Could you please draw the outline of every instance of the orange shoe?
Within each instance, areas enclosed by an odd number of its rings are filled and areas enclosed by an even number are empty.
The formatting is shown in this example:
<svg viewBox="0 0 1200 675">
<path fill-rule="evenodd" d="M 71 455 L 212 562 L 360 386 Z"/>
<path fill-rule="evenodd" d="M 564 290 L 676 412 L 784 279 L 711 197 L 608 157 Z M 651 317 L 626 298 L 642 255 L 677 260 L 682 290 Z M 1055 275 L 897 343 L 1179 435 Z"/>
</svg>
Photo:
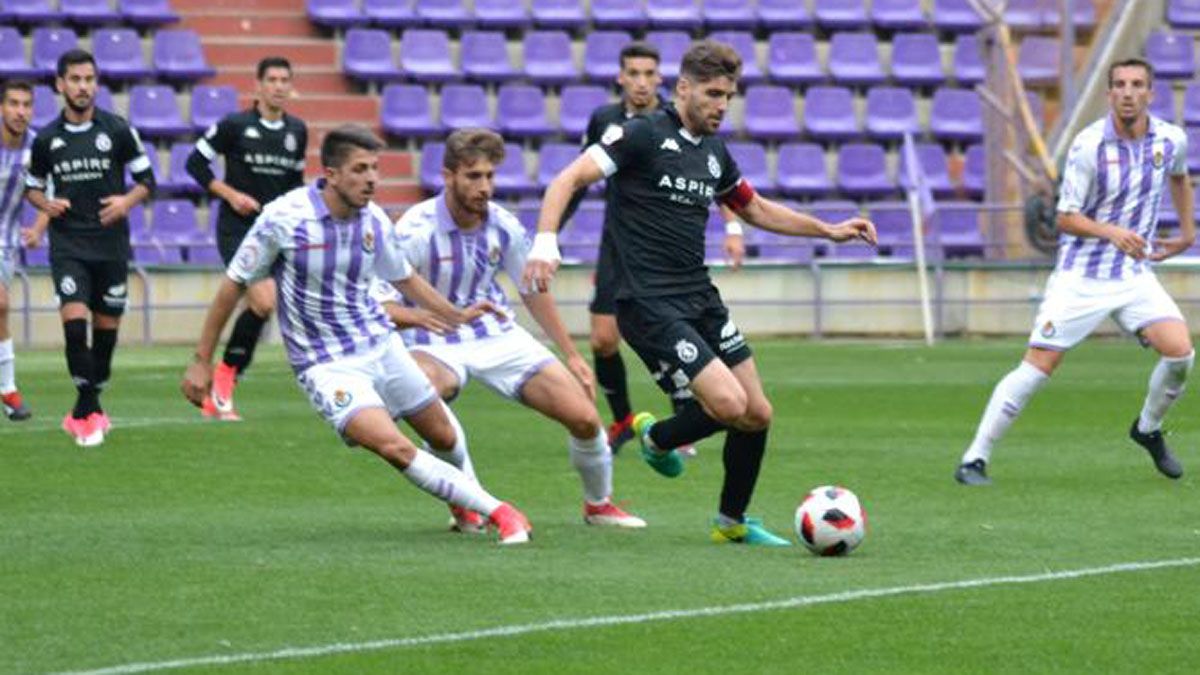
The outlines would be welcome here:
<svg viewBox="0 0 1200 675">
<path fill-rule="evenodd" d="M 624 418 L 613 422 L 607 429 L 607 435 L 611 451 L 613 455 L 617 455 L 624 444 L 633 439 L 634 433 L 632 426 L 634 415 L 631 413 Z"/>
<path fill-rule="evenodd" d="M 73 437 L 77 445 L 81 447 L 93 447 L 102 444 L 104 440 L 104 432 L 97 426 L 94 415 L 84 419 L 74 418 L 71 413 L 67 413 L 63 419 L 61 426 L 67 433 Z"/>
<path fill-rule="evenodd" d="M 452 517 L 449 530 L 466 534 L 486 534 L 487 523 L 481 514 L 459 506 L 451 505 L 449 507 Z"/>
<path fill-rule="evenodd" d="M 523 514 L 510 504 L 503 503 L 489 515 L 489 521 L 499 530 L 499 543 L 503 545 L 527 543 L 530 538 L 529 534 L 533 529 Z"/>
<path fill-rule="evenodd" d="M 109 432 L 112 426 L 111 422 L 107 414 L 101 411 L 101 412 L 92 413 L 88 419 L 105 434 Z"/>
<path fill-rule="evenodd" d="M 202 404 L 201 413 L 206 418 L 237 422 L 242 419 L 235 409 L 233 399 L 233 393 L 236 386 L 236 369 L 222 362 L 216 368 L 214 372 L 212 389 Z"/>
<path fill-rule="evenodd" d="M 584 522 L 590 525 L 608 526 L 628 528 L 646 528 L 646 522 L 642 519 L 626 512 L 609 500 L 602 504 L 596 505 L 584 502 Z"/>
<path fill-rule="evenodd" d="M 13 391 L 0 396 L 0 402 L 2 405 L 4 414 L 12 421 L 23 421 L 28 419 L 32 416 L 32 412 L 29 407 L 25 404 L 19 391 Z"/>
</svg>

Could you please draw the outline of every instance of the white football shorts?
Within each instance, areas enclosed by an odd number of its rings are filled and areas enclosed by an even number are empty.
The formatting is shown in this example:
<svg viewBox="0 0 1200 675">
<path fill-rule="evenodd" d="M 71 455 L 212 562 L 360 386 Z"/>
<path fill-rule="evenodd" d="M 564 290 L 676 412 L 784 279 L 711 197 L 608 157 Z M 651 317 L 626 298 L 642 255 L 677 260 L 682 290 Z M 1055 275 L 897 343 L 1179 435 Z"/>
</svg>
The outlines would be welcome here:
<svg viewBox="0 0 1200 675">
<path fill-rule="evenodd" d="M 454 373 L 460 384 L 460 389 L 465 387 L 470 378 L 475 378 L 507 398 L 518 399 L 526 382 L 548 365 L 556 361 L 556 357 L 541 343 L 520 326 L 513 323 L 511 329 L 500 334 L 451 344 L 409 345 L 411 351 L 425 353 L 440 362 Z"/>
<path fill-rule="evenodd" d="M 1134 335 L 1147 326 L 1161 321 L 1184 320 L 1181 311 L 1151 271 L 1126 280 L 1094 280 L 1056 272 L 1050 277 L 1029 338 L 1029 346 L 1058 351 L 1066 351 L 1078 344 L 1094 331 L 1104 319 L 1111 316 L 1124 331 Z"/>
</svg>

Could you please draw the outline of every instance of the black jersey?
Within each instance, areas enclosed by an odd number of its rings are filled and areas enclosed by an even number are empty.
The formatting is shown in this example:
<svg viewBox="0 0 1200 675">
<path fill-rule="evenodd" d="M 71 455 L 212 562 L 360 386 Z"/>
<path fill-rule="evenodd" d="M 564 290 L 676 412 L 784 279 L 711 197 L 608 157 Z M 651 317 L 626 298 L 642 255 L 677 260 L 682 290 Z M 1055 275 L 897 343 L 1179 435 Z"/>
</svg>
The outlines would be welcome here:
<svg viewBox="0 0 1200 675">
<path fill-rule="evenodd" d="M 308 129 L 302 120 L 286 114 L 278 121 L 263 120 L 256 107 L 228 115 L 209 128 L 197 143 L 186 164 L 187 172 L 205 189 L 215 177 L 210 165 L 219 153 L 225 157 L 225 182 L 235 189 L 251 196 L 263 207 L 285 193 L 303 184 Z M 218 229 L 223 232 L 244 235 L 258 215 L 240 216 L 223 200 L 219 206 Z"/>
<path fill-rule="evenodd" d="M 32 147 L 30 163 L 26 178 L 26 188 L 47 191 L 47 197 L 70 200 L 71 206 L 62 217 L 51 220 L 49 230 L 51 255 L 84 260 L 129 260 L 131 252 L 128 220 L 123 219 L 107 226 L 100 225 L 101 198 L 127 193 L 124 173 L 127 166 L 135 180 L 153 190 L 155 183 L 150 161 L 135 130 L 121 116 L 96 108 L 91 120 L 81 125 L 69 124 L 62 114 L 40 131 Z"/>
<path fill-rule="evenodd" d="M 684 128 L 675 107 L 667 105 L 652 114 L 632 118 L 619 127 L 609 127 L 588 152 L 608 177 L 605 229 L 613 238 L 617 249 L 619 284 L 617 299 L 682 294 L 711 287 L 705 260 L 705 231 L 711 203 L 734 188 L 741 178 L 739 169 L 720 138 L 713 136 L 694 136 Z"/>
</svg>

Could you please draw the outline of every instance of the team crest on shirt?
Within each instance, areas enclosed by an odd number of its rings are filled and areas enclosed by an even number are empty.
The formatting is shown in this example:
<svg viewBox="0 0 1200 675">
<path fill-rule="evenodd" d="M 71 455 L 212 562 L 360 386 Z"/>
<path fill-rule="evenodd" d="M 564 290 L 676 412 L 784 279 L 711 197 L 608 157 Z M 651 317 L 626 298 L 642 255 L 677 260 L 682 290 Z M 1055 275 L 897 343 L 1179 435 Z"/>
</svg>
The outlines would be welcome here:
<svg viewBox="0 0 1200 675">
<path fill-rule="evenodd" d="M 372 230 L 368 230 L 363 234 L 362 241 L 362 251 L 367 254 L 373 254 L 375 250 L 376 246 L 375 234 Z"/>
<path fill-rule="evenodd" d="M 720 163 L 714 155 L 710 153 L 707 158 L 707 167 L 711 175 L 715 179 L 719 179 L 722 173 Z"/>
<path fill-rule="evenodd" d="M 501 251 L 498 246 L 494 246 L 489 249 L 488 254 L 488 261 L 490 265 L 494 266 L 499 264 L 501 257 Z"/>
<path fill-rule="evenodd" d="M 675 345 L 675 350 L 678 357 L 684 364 L 689 364 L 695 361 L 699 355 L 698 349 L 695 344 L 685 339 L 680 339 Z"/>
<path fill-rule="evenodd" d="M 252 241 L 245 242 L 237 255 L 236 262 L 243 270 L 253 270 L 257 265 L 259 257 L 259 248 L 257 244 Z"/>
<path fill-rule="evenodd" d="M 112 142 L 109 136 L 103 132 L 97 134 L 95 141 L 95 146 L 98 151 L 103 152 L 107 152 L 111 150 L 112 146 Z"/>
<path fill-rule="evenodd" d="M 1157 169 L 1162 168 L 1164 161 L 1164 156 L 1162 150 L 1158 150 L 1154 152 L 1153 161 L 1153 166 Z"/>
<path fill-rule="evenodd" d="M 289 152 L 295 152 L 297 146 L 297 142 L 295 136 L 290 132 L 285 135 L 284 141 L 284 145 L 285 149 Z"/>
<path fill-rule="evenodd" d="M 1046 321 L 1044 325 L 1041 328 L 1040 332 L 1043 337 L 1047 338 L 1051 338 L 1056 334 L 1057 330 L 1055 326 L 1052 321 Z"/>
<path fill-rule="evenodd" d="M 343 409 L 349 405 L 352 402 L 353 398 L 352 394 L 344 390 L 339 389 L 334 392 L 333 399 L 333 404 L 336 409 Z"/>
</svg>

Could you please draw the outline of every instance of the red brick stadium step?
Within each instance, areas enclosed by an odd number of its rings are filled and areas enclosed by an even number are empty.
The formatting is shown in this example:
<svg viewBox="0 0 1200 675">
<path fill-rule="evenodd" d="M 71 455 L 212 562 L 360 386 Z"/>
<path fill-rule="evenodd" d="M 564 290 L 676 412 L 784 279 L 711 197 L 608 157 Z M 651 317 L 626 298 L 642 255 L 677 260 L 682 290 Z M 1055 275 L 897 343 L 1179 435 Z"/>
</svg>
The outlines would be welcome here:
<svg viewBox="0 0 1200 675">
<path fill-rule="evenodd" d="M 303 14 L 295 11 L 283 12 L 257 12 L 214 10 L 212 11 L 199 11 L 182 15 L 181 27 L 197 31 L 201 35 L 215 38 L 220 37 L 247 37 L 256 36 L 317 38 L 321 36 L 320 30 Z"/>
<path fill-rule="evenodd" d="M 377 126 L 379 121 L 379 108 L 380 102 L 376 97 L 365 95 L 352 95 L 346 94 L 334 95 L 300 94 L 288 104 L 288 111 L 304 120 L 314 122 L 327 121 L 363 123 L 372 126 Z M 243 93 L 239 98 L 240 107 L 247 107 L 251 104 L 252 96 Z"/>
<path fill-rule="evenodd" d="M 339 67 L 323 68 L 312 66 L 307 66 L 294 73 L 294 88 L 299 95 L 322 94 L 351 94 L 356 92 L 354 83 L 346 78 Z M 237 67 L 223 66 L 219 68 L 216 76 L 205 81 L 205 84 L 234 86 L 240 94 L 246 95 L 252 92 L 256 85 L 256 75 L 255 64 Z"/>
<path fill-rule="evenodd" d="M 268 56 L 284 56 L 290 60 L 298 75 L 302 75 L 302 67 L 316 66 L 326 69 L 339 67 L 337 47 L 335 41 L 318 38 L 273 38 L 269 36 L 256 38 L 242 37 L 223 37 L 201 36 L 206 58 L 219 72 L 227 67 L 252 67 L 261 59 Z"/>
<path fill-rule="evenodd" d="M 304 0 L 171 0 L 171 6 L 177 13 L 184 14 L 221 9 L 233 11 L 240 11 L 248 13 L 259 11 L 289 12 L 299 16 L 306 16 Z"/>
<path fill-rule="evenodd" d="M 413 161 L 411 153 L 404 151 L 386 150 L 380 153 L 380 170 L 385 180 L 404 179 L 411 179 L 413 175 Z M 310 175 L 317 175 L 321 166 L 319 155 L 320 139 L 314 141 L 310 139 L 310 147 L 306 160 L 306 168 Z M 323 133 L 319 135 L 323 137 Z"/>
</svg>

